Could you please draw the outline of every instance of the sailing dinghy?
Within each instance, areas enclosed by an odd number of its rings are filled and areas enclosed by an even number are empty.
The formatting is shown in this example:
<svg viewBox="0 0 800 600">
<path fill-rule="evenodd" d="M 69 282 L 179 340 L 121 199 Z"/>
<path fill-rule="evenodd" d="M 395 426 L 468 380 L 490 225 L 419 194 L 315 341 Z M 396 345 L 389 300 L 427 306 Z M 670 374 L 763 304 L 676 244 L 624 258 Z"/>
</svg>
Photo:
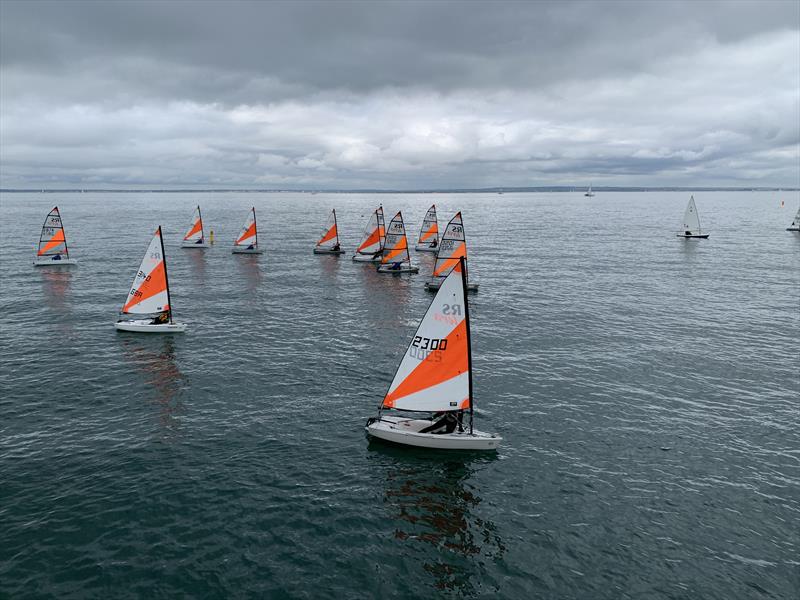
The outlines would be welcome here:
<svg viewBox="0 0 800 600">
<path fill-rule="evenodd" d="M 436 258 L 431 279 L 425 284 L 425 288 L 430 291 L 438 290 L 451 271 L 459 264 L 459 260 L 463 257 L 465 263 L 464 278 L 468 281 L 468 271 L 466 267 L 467 251 L 462 217 L 459 211 L 448 224 L 442 237 Z M 477 291 L 479 284 L 468 282 L 466 286 L 467 291 Z"/>
<path fill-rule="evenodd" d="M 590 184 L 585 194 L 583 195 L 586 197 L 593 197 L 596 195 L 595 194 L 592 190 L 592 185 Z"/>
<path fill-rule="evenodd" d="M 686 238 L 707 239 L 710 234 L 703 234 L 700 225 L 699 217 L 693 196 L 691 196 L 684 215 L 683 224 L 683 231 L 676 234 L 679 237 Z"/>
<path fill-rule="evenodd" d="M 316 254 L 343 254 L 345 251 L 340 248 L 337 223 L 335 210 L 334 208 L 329 216 L 322 234 L 313 251 Z"/>
<path fill-rule="evenodd" d="M 243 226 L 243 227 L 233 246 L 232 253 L 245 254 L 259 254 L 264 252 L 264 248 L 259 248 L 258 243 L 258 237 L 256 215 L 254 206 L 252 207 Z"/>
<path fill-rule="evenodd" d="M 132 285 L 126 301 L 121 311 L 121 315 L 144 316 L 148 318 L 120 319 L 115 324 L 115 328 L 122 331 L 151 333 L 177 333 L 185 331 L 186 324 L 174 322 L 172 318 L 172 307 L 170 299 L 168 276 L 161 229 L 160 225 L 151 240 Z"/>
<path fill-rule="evenodd" d="M 800 232 L 800 208 L 798 208 L 798 211 L 794 218 L 794 219 L 791 225 L 787 229 L 787 231 L 791 231 Z"/>
<path fill-rule="evenodd" d="M 398 212 L 390 223 L 386 233 L 385 246 L 381 257 L 381 261 L 377 270 L 381 273 L 417 273 L 419 268 L 411 265 L 410 256 L 408 249 L 408 244 L 401 212 Z"/>
<path fill-rule="evenodd" d="M 435 204 L 428 209 L 424 218 L 417 243 L 415 247 L 415 251 L 423 251 L 436 252 L 437 250 L 439 241 L 438 236 L 438 222 Z"/>
<path fill-rule="evenodd" d="M 361 241 L 353 257 L 353 261 L 360 262 L 373 262 L 380 261 L 385 242 L 385 226 L 383 209 L 380 205 L 371 215 L 366 227 Z"/>
<path fill-rule="evenodd" d="M 52 266 L 73 265 L 77 263 L 76 259 L 70 258 L 65 233 L 57 205 L 49 212 L 41 229 L 40 237 L 37 254 L 34 264 L 36 266 Z"/>
<path fill-rule="evenodd" d="M 503 439 L 499 436 L 478 431 L 473 428 L 473 397 L 469 310 L 465 277 L 465 260 L 462 256 L 442 284 L 417 329 L 380 406 L 378 416 L 369 419 L 365 428 L 368 435 L 381 440 L 415 447 L 460 450 L 496 450 Z M 433 412 L 438 414 L 431 419 L 384 414 L 384 411 Z M 469 416 L 468 426 L 462 422 L 466 412 Z"/>
<path fill-rule="evenodd" d="M 184 248 L 208 248 L 209 245 L 205 238 L 202 218 L 199 204 L 194 213 L 190 227 L 184 237 L 181 246 Z"/>
</svg>

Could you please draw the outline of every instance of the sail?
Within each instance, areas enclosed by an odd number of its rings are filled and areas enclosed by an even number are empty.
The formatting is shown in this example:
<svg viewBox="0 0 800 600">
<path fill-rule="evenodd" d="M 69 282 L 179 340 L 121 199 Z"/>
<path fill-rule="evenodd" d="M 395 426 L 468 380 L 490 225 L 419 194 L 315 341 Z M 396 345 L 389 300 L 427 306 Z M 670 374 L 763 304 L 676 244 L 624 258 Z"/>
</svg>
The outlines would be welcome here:
<svg viewBox="0 0 800 600">
<path fill-rule="evenodd" d="M 385 246 L 385 224 L 384 211 L 381 205 L 377 210 L 378 222 L 378 226 L 380 241 L 380 248 L 382 251 Z"/>
<path fill-rule="evenodd" d="M 127 299 L 121 312 L 125 314 L 152 314 L 166 311 L 170 309 L 166 267 L 162 241 L 161 228 L 159 227 L 152 238 L 133 282 Z"/>
<path fill-rule="evenodd" d="M 433 277 L 445 279 L 453 269 L 458 264 L 461 257 L 467 258 L 467 251 L 462 217 L 459 211 L 448 224 L 442 236 L 433 270 Z"/>
<path fill-rule="evenodd" d="M 192 219 L 191 225 L 183 239 L 184 242 L 191 243 L 204 243 L 204 234 L 202 218 L 199 205 L 197 206 Z"/>
<path fill-rule="evenodd" d="M 462 277 L 462 262 L 456 266 L 442 284 L 417 329 L 400 364 L 382 404 L 383 408 L 391 408 L 413 411 L 450 411 L 470 408 L 471 400 L 470 371 L 469 326 L 464 283 Z"/>
<path fill-rule="evenodd" d="M 382 220 L 382 208 L 378 208 L 372 213 L 365 229 L 361 242 L 357 248 L 356 253 L 370 256 L 374 255 L 382 250 L 384 235 L 382 231 L 384 227 Z"/>
<path fill-rule="evenodd" d="M 798 208 L 798 210 L 791 225 L 792 228 L 795 228 L 800 227 L 800 208 Z"/>
<path fill-rule="evenodd" d="M 48 214 L 42 227 L 37 256 L 49 256 L 62 255 L 65 259 L 69 258 L 65 234 L 58 208 L 54 207 Z"/>
<path fill-rule="evenodd" d="M 701 231 L 699 217 L 693 196 L 691 196 L 684 215 L 683 224 L 683 232 L 687 231 L 693 234 L 699 234 Z"/>
<path fill-rule="evenodd" d="M 317 244 L 317 248 L 329 250 L 333 250 L 339 246 L 338 232 L 335 209 L 333 209 L 327 220 L 320 239 Z"/>
<path fill-rule="evenodd" d="M 241 231 L 234 244 L 234 246 L 241 247 L 257 246 L 258 240 L 256 218 L 254 206 L 249 213 Z"/>
<path fill-rule="evenodd" d="M 428 210 L 424 218 L 417 243 L 419 245 L 429 245 L 434 241 L 438 241 L 438 223 L 435 205 L 434 203 Z"/>
<path fill-rule="evenodd" d="M 409 265 L 411 264 L 404 224 L 401 212 L 398 212 L 390 223 L 386 233 L 386 237 L 384 249 L 381 258 L 381 264 L 394 264 Z"/>
</svg>

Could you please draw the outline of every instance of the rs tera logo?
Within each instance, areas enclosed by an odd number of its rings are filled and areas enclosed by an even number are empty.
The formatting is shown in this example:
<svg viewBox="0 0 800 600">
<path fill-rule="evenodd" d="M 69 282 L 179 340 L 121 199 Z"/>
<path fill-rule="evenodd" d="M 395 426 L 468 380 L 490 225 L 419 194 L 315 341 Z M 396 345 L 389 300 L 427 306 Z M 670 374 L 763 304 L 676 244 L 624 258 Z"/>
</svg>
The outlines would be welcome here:
<svg viewBox="0 0 800 600">
<path fill-rule="evenodd" d="M 462 308 L 460 304 L 448 304 L 444 303 L 442 309 L 442 314 L 447 315 L 458 315 L 458 316 L 462 315 Z"/>
</svg>

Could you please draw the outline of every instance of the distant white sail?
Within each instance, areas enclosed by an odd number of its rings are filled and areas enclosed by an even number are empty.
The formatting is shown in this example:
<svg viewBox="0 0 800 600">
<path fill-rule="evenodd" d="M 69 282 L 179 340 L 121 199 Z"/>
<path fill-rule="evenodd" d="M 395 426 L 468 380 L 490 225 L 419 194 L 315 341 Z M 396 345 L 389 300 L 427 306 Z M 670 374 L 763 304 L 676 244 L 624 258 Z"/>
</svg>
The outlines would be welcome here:
<svg viewBox="0 0 800 600">
<path fill-rule="evenodd" d="M 252 247 L 257 248 L 258 244 L 258 238 L 256 216 L 254 207 L 252 207 L 244 224 L 241 231 L 234 244 L 234 247 L 247 248 Z"/>
<path fill-rule="evenodd" d="M 799 208 L 790 227 L 786 230 L 793 231 L 800 231 L 800 208 Z"/>
<path fill-rule="evenodd" d="M 198 204 L 195 210 L 190 227 L 184 237 L 183 241 L 183 245 L 189 245 L 196 244 L 201 245 L 205 243 L 203 224 L 200 208 Z"/>
<path fill-rule="evenodd" d="M 385 238 L 385 228 L 383 220 L 383 209 L 379 206 L 371 215 L 364 232 L 361 242 L 356 251 L 357 254 L 365 255 L 371 257 L 382 250 Z"/>
<path fill-rule="evenodd" d="M 417 250 L 435 250 L 438 246 L 438 221 L 435 203 L 427 211 L 422 223 L 416 247 Z"/>
<path fill-rule="evenodd" d="M 57 205 L 48 214 L 42 227 L 37 254 L 38 259 L 51 259 L 56 258 L 69 260 L 69 255 L 65 233 Z"/>
<path fill-rule="evenodd" d="M 385 245 L 381 259 L 381 264 L 379 270 L 384 271 L 392 267 L 399 270 L 405 270 L 412 268 L 404 224 L 401 212 L 398 212 L 391 221 L 387 229 Z"/>
<path fill-rule="evenodd" d="M 467 251 L 462 216 L 459 211 L 448 224 L 443 234 L 434 266 L 433 277 L 442 279 L 446 278 L 455 266 L 459 264 L 459 259 L 462 257 L 467 258 Z"/>
<path fill-rule="evenodd" d="M 329 216 L 324 228 L 320 239 L 317 243 L 316 248 L 319 250 L 326 250 L 331 251 L 339 249 L 338 224 L 337 223 L 335 209 L 333 209 Z"/>
<path fill-rule="evenodd" d="M 701 229 L 699 217 L 693 196 L 691 196 L 684 215 L 682 232 L 689 233 L 693 235 L 697 235 L 701 234 Z"/>
</svg>

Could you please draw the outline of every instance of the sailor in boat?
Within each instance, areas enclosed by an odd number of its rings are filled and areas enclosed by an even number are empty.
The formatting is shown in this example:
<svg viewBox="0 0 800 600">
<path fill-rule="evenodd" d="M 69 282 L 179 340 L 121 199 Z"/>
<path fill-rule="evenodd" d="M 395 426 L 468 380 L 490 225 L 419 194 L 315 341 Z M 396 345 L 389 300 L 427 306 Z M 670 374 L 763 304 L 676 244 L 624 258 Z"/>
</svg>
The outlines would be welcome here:
<svg viewBox="0 0 800 600">
<path fill-rule="evenodd" d="M 340 243 L 339 245 L 338 241 L 332 249 L 333 252 L 339 252 L 340 250 Z"/>
<path fill-rule="evenodd" d="M 430 248 L 436 248 L 438 244 L 438 240 L 435 238 L 431 240 L 430 244 Z"/>
<path fill-rule="evenodd" d="M 62 254 L 57 254 L 53 256 L 52 260 L 57 261 L 58 261 L 62 260 L 61 255 Z"/>
<path fill-rule="evenodd" d="M 459 432 L 463 432 L 463 410 L 453 412 L 435 413 L 433 419 L 439 419 L 430 425 L 420 430 L 419 433 L 448 434 L 452 433 L 458 427 Z"/>
<path fill-rule="evenodd" d="M 401 269 L 402 261 L 398 262 L 393 262 L 389 268 L 389 270 L 399 270 Z"/>
<path fill-rule="evenodd" d="M 250 244 L 247 248 L 247 250 L 253 250 L 254 248 L 254 244 Z"/>
<path fill-rule="evenodd" d="M 156 325 L 165 324 L 169 322 L 170 318 L 170 311 L 164 311 L 166 312 L 159 313 L 151 322 L 152 325 Z"/>
</svg>

